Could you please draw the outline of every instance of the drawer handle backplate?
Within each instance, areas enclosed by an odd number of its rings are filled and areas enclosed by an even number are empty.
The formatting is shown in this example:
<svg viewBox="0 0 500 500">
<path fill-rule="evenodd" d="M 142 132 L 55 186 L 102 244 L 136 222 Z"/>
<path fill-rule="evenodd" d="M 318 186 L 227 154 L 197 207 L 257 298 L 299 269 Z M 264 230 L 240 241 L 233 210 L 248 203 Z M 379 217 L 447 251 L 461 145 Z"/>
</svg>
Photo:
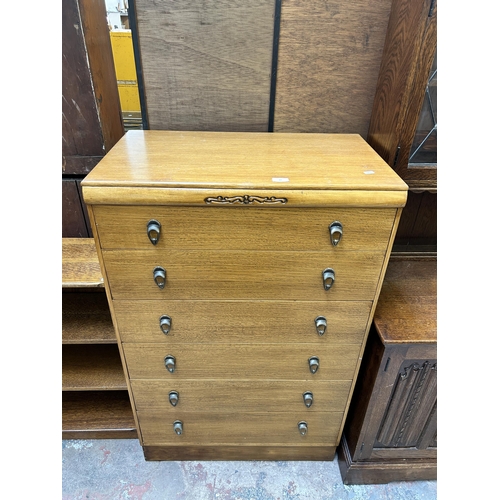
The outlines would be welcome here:
<svg viewBox="0 0 500 500">
<path fill-rule="evenodd" d="M 158 266 L 154 268 L 153 273 L 154 280 L 157 286 L 161 289 L 165 288 L 166 280 L 166 271 L 163 267 L 159 266 Z"/>
<path fill-rule="evenodd" d="M 172 321 L 171 317 L 167 315 L 162 315 L 160 318 L 160 327 L 163 333 L 166 335 L 170 332 Z"/>
<path fill-rule="evenodd" d="M 309 408 L 312 406 L 313 402 L 313 393 L 309 391 L 303 393 L 303 397 L 304 403 L 307 408 Z"/>
<path fill-rule="evenodd" d="M 337 246 L 339 243 L 342 237 L 343 233 L 343 228 L 342 224 L 338 221 L 334 221 L 329 225 L 329 229 L 330 233 L 331 243 L 333 246 Z"/>
<path fill-rule="evenodd" d="M 176 391 L 171 391 L 169 394 L 169 401 L 171 405 L 175 407 L 178 404 L 179 400 L 179 393 Z"/>
<path fill-rule="evenodd" d="M 314 374 L 318 371 L 319 367 L 319 358 L 316 356 L 312 356 L 314 357 L 310 357 L 308 361 L 309 363 L 309 368 L 312 374 Z"/>
<path fill-rule="evenodd" d="M 298 425 L 299 433 L 303 436 L 307 434 L 308 428 L 307 422 L 303 421 L 302 421 L 298 423 Z"/>
<path fill-rule="evenodd" d="M 148 222 L 147 227 L 147 234 L 149 239 L 153 245 L 157 244 L 159 240 L 161 231 L 161 224 L 156 220 L 152 219 Z"/>
<path fill-rule="evenodd" d="M 322 337 L 325 333 L 327 328 L 327 321 L 325 317 L 323 316 L 319 316 L 315 318 L 315 323 L 317 334 Z"/>
<path fill-rule="evenodd" d="M 332 268 L 328 268 L 324 270 L 322 274 L 323 278 L 323 285 L 325 290 L 327 291 L 331 289 L 334 283 L 335 279 L 335 273 L 333 269 Z"/>
<path fill-rule="evenodd" d="M 181 435 L 183 432 L 183 422 L 179 420 L 175 420 L 177 421 L 174 421 L 173 426 L 174 430 L 177 435 Z"/>
<path fill-rule="evenodd" d="M 175 363 L 176 365 L 175 358 L 175 357 L 171 355 L 167 355 L 164 360 L 166 369 L 171 373 L 174 373 L 175 369 Z"/>
</svg>

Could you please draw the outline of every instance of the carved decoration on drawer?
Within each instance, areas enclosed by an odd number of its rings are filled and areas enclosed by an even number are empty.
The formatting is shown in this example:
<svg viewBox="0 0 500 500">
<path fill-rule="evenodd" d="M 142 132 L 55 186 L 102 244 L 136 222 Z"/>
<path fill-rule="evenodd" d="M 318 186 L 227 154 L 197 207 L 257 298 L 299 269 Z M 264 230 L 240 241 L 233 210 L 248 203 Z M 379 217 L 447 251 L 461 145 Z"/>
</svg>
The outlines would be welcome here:
<svg viewBox="0 0 500 500">
<path fill-rule="evenodd" d="M 378 433 L 375 447 L 417 447 L 421 436 L 428 427 L 430 418 L 435 418 L 437 375 L 437 361 L 406 361 L 399 371 L 395 381 L 394 388 Z"/>
<path fill-rule="evenodd" d="M 223 205 L 229 205 L 245 204 L 243 205 L 258 204 L 275 205 L 286 204 L 288 200 L 287 198 L 278 198 L 274 196 L 269 197 L 265 197 L 246 195 L 241 196 L 227 197 L 220 196 L 214 197 L 208 197 L 204 200 L 206 204 Z"/>
</svg>

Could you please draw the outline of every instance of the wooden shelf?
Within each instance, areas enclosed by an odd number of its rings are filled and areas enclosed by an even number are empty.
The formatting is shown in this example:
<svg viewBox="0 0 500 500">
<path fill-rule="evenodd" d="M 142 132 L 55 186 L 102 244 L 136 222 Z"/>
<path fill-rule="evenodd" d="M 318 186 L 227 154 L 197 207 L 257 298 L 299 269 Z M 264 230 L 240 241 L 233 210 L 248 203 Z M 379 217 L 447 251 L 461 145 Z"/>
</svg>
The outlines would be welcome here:
<svg viewBox="0 0 500 500">
<path fill-rule="evenodd" d="M 117 345 L 83 345 L 63 345 L 62 350 L 62 372 L 63 391 L 98 391 L 126 390 L 127 388 Z"/>
<path fill-rule="evenodd" d="M 94 241 L 92 238 L 62 238 L 62 377 L 62 439 L 81 439 L 138 438 L 119 353 L 115 334 Z"/>
<path fill-rule="evenodd" d="M 94 238 L 62 238 L 62 288 L 73 287 L 104 287 L 104 283 L 97 255 Z"/>
<path fill-rule="evenodd" d="M 65 292 L 62 295 L 62 344 L 116 344 L 116 338 L 107 300 L 106 295 L 102 289 L 93 293 Z"/>
<path fill-rule="evenodd" d="M 128 394 L 126 391 L 111 391 L 107 392 L 63 392 L 62 403 L 62 439 L 120 439 L 127 438 L 134 439 L 138 437 Z"/>
</svg>

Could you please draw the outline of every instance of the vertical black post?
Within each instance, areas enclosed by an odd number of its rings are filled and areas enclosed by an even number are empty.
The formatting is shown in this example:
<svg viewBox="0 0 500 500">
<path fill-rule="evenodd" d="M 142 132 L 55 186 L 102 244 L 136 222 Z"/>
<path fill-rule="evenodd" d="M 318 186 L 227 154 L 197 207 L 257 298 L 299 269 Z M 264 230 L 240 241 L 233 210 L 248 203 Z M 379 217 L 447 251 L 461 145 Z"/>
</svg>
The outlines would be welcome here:
<svg viewBox="0 0 500 500">
<path fill-rule="evenodd" d="M 275 4 L 274 25 L 273 43 L 272 64 L 271 75 L 270 98 L 269 113 L 268 132 L 274 132 L 274 118 L 275 106 L 276 86 L 279 42 L 280 30 L 281 8 L 282 0 L 276 0 Z"/>
<path fill-rule="evenodd" d="M 146 106 L 143 75 L 142 67 L 142 63 L 139 43 L 136 13 L 135 4 L 135 0 L 128 0 L 128 11 L 129 25 L 131 30 L 133 47 L 138 87 L 139 97 L 141 109 L 142 123 L 145 130 L 149 129 L 148 119 Z"/>
</svg>

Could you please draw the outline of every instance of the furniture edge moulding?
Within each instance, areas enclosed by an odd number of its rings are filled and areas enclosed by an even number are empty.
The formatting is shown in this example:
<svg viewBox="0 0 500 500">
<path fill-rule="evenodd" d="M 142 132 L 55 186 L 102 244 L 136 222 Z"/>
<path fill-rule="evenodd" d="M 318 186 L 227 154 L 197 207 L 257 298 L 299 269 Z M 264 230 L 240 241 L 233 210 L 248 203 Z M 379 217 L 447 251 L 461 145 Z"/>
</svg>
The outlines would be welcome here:
<svg viewBox="0 0 500 500">
<path fill-rule="evenodd" d="M 126 388 L 130 402 L 137 436 L 142 445 L 143 440 L 138 420 L 137 413 L 135 410 L 136 406 L 133 394 L 127 365 L 120 336 L 118 332 L 116 317 L 107 276 L 104 266 L 102 269 L 104 282 L 109 286 L 105 286 L 105 290 L 115 331 L 117 334 L 117 345 L 126 385 Z M 96 251 L 99 262 L 104 262 L 102 254 L 102 250 L 92 205 L 87 201 L 86 201 L 89 214 L 89 218 L 96 243 Z"/>
<path fill-rule="evenodd" d="M 279 207 L 333 207 L 337 206 L 350 207 L 376 207 L 380 208 L 389 207 L 401 208 L 405 206 L 407 197 L 407 190 L 381 191 L 359 190 L 303 190 L 287 191 L 281 198 L 279 189 L 273 190 L 199 189 L 136 187 L 82 186 L 83 194 L 87 205 L 99 204 L 162 205 L 217 206 L 246 206 L 267 208 L 272 206 Z M 251 198 L 248 203 L 244 200 Z"/>
</svg>

